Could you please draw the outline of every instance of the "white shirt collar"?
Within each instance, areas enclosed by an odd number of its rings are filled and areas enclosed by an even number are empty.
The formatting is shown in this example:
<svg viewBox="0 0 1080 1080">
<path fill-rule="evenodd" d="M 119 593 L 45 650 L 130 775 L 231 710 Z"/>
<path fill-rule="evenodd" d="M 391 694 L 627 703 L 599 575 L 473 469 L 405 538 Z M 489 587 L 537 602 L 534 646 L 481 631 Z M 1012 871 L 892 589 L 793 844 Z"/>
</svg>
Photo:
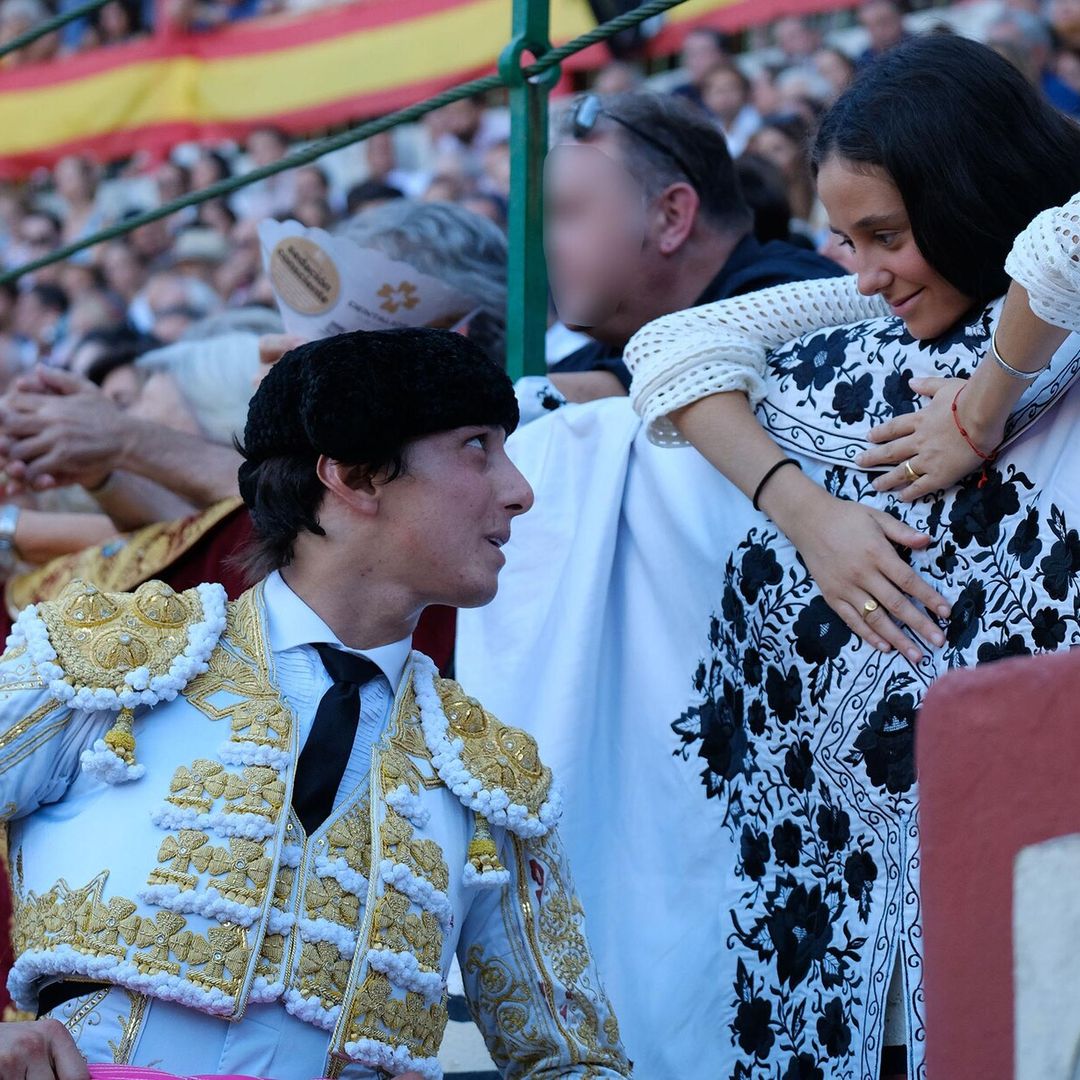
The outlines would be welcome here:
<svg viewBox="0 0 1080 1080">
<path fill-rule="evenodd" d="M 376 648 L 357 650 L 347 648 L 314 610 L 293 591 L 278 572 L 274 571 L 265 579 L 263 596 L 266 610 L 268 635 L 271 651 L 277 654 L 296 647 L 318 643 L 328 643 L 371 660 L 382 671 L 395 691 L 400 683 L 411 652 L 412 637 Z"/>
</svg>

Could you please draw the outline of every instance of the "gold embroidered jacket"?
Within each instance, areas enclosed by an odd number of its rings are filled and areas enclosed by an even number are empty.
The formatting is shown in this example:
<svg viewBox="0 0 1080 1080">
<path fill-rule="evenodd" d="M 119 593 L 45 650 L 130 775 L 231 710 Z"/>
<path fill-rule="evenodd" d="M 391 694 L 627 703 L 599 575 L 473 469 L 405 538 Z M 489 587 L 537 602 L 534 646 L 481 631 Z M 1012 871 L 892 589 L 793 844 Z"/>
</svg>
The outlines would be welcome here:
<svg viewBox="0 0 1080 1080">
<path fill-rule="evenodd" d="M 616 1022 L 588 953 L 582 917 L 554 826 L 559 802 L 531 737 L 501 724 L 415 652 L 397 692 L 389 728 L 373 749 L 370 778 L 309 838 L 290 809 L 293 772 L 298 753 L 296 724 L 277 688 L 265 635 L 260 586 L 228 606 L 215 585 L 177 594 L 156 581 L 121 596 L 73 581 L 57 600 L 22 612 L 0 664 L 0 810 L 10 826 L 16 960 L 8 986 L 21 1007 L 32 1008 L 42 984 L 58 977 L 98 980 L 236 1020 L 249 1002 L 274 1001 L 328 1033 L 328 1061 L 358 1061 L 396 1074 L 411 1069 L 438 1078 L 437 1052 L 446 1022 L 446 975 L 457 952 L 470 1004 L 494 1058 L 506 1077 L 629 1076 Z"/>
</svg>

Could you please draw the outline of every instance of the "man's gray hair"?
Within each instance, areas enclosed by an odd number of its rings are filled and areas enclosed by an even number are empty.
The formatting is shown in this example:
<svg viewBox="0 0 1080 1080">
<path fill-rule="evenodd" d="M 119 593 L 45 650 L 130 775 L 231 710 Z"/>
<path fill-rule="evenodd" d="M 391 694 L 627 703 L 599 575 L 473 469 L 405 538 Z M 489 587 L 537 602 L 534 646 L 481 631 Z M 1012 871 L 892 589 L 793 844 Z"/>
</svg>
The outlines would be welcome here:
<svg viewBox="0 0 1080 1080">
<path fill-rule="evenodd" d="M 425 203 L 398 199 L 362 212 L 341 225 L 337 231 L 361 247 L 375 249 L 392 259 L 407 263 L 420 272 L 435 278 L 472 299 L 474 308 L 484 316 L 470 327 L 470 334 L 492 358 L 501 364 L 505 362 L 505 318 L 507 291 L 507 243 L 504 234 L 493 222 L 462 207 L 447 203 Z"/>
<path fill-rule="evenodd" d="M 1006 10 L 993 20 L 988 29 L 989 36 L 993 41 L 993 32 L 1000 28 L 1012 29 L 1021 40 L 1023 46 L 1029 49 L 1035 48 L 1050 49 L 1052 45 L 1052 36 L 1049 28 L 1038 16 L 1028 11 L 1018 10 Z"/>
</svg>

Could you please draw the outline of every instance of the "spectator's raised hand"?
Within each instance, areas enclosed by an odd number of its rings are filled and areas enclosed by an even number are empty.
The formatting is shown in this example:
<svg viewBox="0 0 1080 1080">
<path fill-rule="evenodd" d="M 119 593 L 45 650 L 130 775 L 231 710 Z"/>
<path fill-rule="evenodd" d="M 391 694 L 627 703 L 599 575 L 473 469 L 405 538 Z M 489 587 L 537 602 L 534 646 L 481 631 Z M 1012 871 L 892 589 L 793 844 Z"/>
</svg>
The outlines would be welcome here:
<svg viewBox="0 0 1080 1080">
<path fill-rule="evenodd" d="M 262 335 L 258 341 L 260 368 L 256 378 L 256 385 L 262 381 L 271 366 L 275 363 L 290 350 L 304 343 L 305 339 L 293 334 L 282 333 Z"/>
<path fill-rule="evenodd" d="M 91 489 L 99 486 L 118 465 L 123 452 L 128 421 L 121 410 L 90 381 L 67 372 L 43 368 L 20 380 L 0 402 L 0 461 L 8 476 L 8 497 L 23 489 L 42 490 L 61 485 L 78 484 Z"/>
</svg>

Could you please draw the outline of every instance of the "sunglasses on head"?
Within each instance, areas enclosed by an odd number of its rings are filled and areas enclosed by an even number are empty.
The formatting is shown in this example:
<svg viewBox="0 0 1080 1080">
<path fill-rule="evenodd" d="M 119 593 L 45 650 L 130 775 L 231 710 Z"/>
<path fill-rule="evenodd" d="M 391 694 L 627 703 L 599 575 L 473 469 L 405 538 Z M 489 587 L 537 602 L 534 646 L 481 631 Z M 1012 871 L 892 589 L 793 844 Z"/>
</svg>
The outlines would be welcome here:
<svg viewBox="0 0 1080 1080">
<path fill-rule="evenodd" d="M 571 131 L 575 139 L 581 141 L 586 139 L 593 131 L 601 116 L 606 117 L 633 134 L 636 138 L 649 144 L 673 161 L 695 188 L 698 184 L 694 173 L 679 154 L 671 147 L 605 107 L 600 97 L 594 94 L 585 94 L 576 102 L 571 115 Z"/>
</svg>

